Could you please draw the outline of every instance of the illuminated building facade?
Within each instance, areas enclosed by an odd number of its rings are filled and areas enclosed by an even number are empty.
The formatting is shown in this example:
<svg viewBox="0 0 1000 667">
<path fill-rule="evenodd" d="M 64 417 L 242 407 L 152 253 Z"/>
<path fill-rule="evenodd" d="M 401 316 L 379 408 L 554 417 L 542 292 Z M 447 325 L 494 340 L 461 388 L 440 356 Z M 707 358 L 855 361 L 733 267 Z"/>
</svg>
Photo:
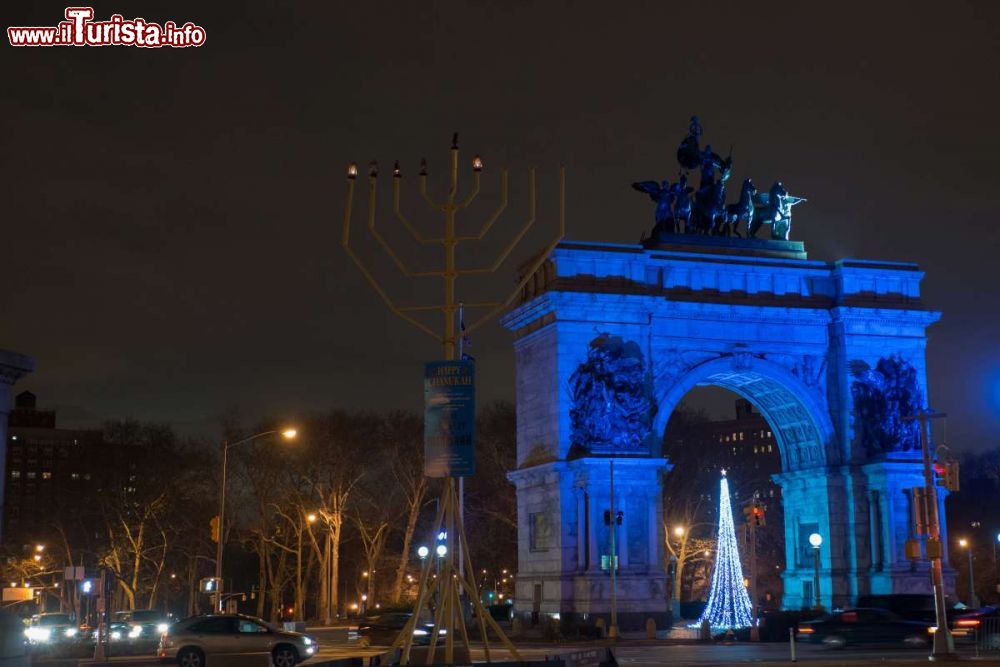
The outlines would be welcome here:
<svg viewBox="0 0 1000 667">
<path fill-rule="evenodd" d="M 916 432 L 887 410 L 926 406 L 926 329 L 941 316 L 920 302 L 921 271 L 913 264 L 856 260 L 808 261 L 801 243 L 688 236 L 660 239 L 657 246 L 563 242 L 529 280 L 518 303 L 503 320 L 515 336 L 518 447 L 517 468 L 508 475 L 517 489 L 519 552 L 514 611 L 527 617 L 558 614 L 561 619 L 609 617 L 612 594 L 607 570 L 610 528 L 602 518 L 611 505 L 609 462 L 615 460 L 614 507 L 624 514 L 615 528 L 618 548 L 617 608 L 622 629 L 639 628 L 649 617 L 661 624 L 669 607 L 663 556 L 662 479 L 670 465 L 661 448 L 664 428 L 676 404 L 696 385 L 719 385 L 752 402 L 768 423 L 780 455 L 781 472 L 773 476 L 783 497 L 786 563 L 783 606 L 797 609 L 813 597 L 813 565 L 800 557 L 812 532 L 821 533 L 820 582 L 823 601 L 842 606 L 869 592 L 930 592 L 927 560 L 911 564 L 904 556 L 904 541 L 912 536 L 910 488 L 923 484 Z"/>
<path fill-rule="evenodd" d="M 8 439 L 7 431 L 8 417 L 11 404 L 11 393 L 14 383 L 22 377 L 34 370 L 34 362 L 31 358 L 21 354 L 0 350 L 0 462 L 6 462 L 7 455 L 6 450 Z M 0 471 L 0 503 L 5 498 L 5 483 L 7 475 L 6 468 Z M 5 513 L 4 508 L 0 508 L 0 520 Z"/>
</svg>

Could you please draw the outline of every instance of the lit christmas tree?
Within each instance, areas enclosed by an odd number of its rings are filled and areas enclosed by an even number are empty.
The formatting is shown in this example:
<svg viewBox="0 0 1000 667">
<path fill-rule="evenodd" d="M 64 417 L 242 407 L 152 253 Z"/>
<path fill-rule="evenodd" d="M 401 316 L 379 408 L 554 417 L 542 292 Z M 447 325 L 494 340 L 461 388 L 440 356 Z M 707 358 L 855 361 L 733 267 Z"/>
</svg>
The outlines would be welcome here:
<svg viewBox="0 0 1000 667">
<path fill-rule="evenodd" d="M 752 606 L 744 581 L 735 534 L 728 482 L 723 469 L 721 482 L 719 516 L 719 524 L 717 540 L 717 555 L 707 604 L 701 618 L 696 625 L 700 625 L 706 619 L 714 629 L 738 629 L 752 626 Z"/>
</svg>

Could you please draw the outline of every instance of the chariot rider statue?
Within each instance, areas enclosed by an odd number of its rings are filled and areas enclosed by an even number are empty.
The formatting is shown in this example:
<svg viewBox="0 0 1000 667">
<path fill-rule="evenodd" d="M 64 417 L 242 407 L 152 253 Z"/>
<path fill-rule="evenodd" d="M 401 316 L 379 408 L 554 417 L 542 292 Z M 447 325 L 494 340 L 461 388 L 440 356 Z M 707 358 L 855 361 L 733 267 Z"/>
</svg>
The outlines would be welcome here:
<svg viewBox="0 0 1000 667">
<path fill-rule="evenodd" d="M 699 143 L 703 130 L 700 124 L 697 116 L 692 116 L 689 128 L 689 135 L 683 139 L 677 150 L 677 158 L 678 162 L 684 169 L 691 170 L 700 166 L 701 162 L 701 152 L 699 147 Z"/>
</svg>

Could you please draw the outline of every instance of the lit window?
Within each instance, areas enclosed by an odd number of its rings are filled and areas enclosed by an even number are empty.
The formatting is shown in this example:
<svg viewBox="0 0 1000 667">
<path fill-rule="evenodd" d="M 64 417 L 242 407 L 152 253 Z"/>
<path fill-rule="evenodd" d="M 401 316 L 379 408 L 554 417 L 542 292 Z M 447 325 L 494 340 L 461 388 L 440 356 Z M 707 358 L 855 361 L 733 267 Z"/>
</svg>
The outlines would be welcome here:
<svg viewBox="0 0 1000 667">
<path fill-rule="evenodd" d="M 732 440 L 735 441 L 737 440 L 737 433 L 734 432 L 732 435 Z"/>
<path fill-rule="evenodd" d="M 19 479 L 21 476 L 21 471 L 17 470 L 13 470 L 12 472 L 11 470 L 11 478 L 14 479 Z"/>
<path fill-rule="evenodd" d="M 14 435 L 10 437 L 12 438 L 11 439 L 15 441 L 18 439 L 18 436 Z"/>
<path fill-rule="evenodd" d="M 74 480 L 79 480 L 80 476 L 79 473 L 75 473 L 75 472 L 71 474 L 71 479 Z"/>
<path fill-rule="evenodd" d="M 773 446 L 774 445 L 770 444 L 768 446 L 768 452 L 772 452 L 773 450 Z"/>
<path fill-rule="evenodd" d="M 37 474 L 33 471 L 29 471 L 27 474 L 27 478 L 30 479 L 35 479 L 36 475 Z"/>
<path fill-rule="evenodd" d="M 753 448 L 754 455 L 758 453 L 758 447 L 755 445 Z"/>
<path fill-rule="evenodd" d="M 739 436 L 739 440 L 742 441 L 744 440 L 744 436 L 745 434 L 744 432 L 740 432 Z"/>
<path fill-rule="evenodd" d="M 84 479 L 86 480 L 90 480 L 91 479 L 91 475 L 88 473 L 84 475 Z"/>
<path fill-rule="evenodd" d="M 50 480 L 52 476 L 52 473 L 48 471 L 44 471 L 42 474 L 42 479 L 45 480 Z"/>
<path fill-rule="evenodd" d="M 772 438 L 773 436 L 771 431 L 769 429 L 767 432 L 767 436 L 768 438 Z"/>
</svg>

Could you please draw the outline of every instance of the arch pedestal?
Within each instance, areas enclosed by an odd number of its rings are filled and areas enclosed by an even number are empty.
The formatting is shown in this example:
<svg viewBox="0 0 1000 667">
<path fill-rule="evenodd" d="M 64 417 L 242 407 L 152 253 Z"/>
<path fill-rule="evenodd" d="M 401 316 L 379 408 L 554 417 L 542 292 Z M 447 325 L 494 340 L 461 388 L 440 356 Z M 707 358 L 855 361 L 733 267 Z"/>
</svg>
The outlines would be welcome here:
<svg viewBox="0 0 1000 667">
<path fill-rule="evenodd" d="M 808 605 L 814 573 L 808 533 L 821 532 L 820 588 L 824 604 L 845 605 L 868 593 L 931 591 L 926 563 L 905 561 L 902 545 L 912 532 L 908 489 L 922 484 L 918 453 L 909 441 L 874 440 L 856 406 L 856 384 L 889 358 L 911 370 L 916 392 L 926 398 L 925 329 L 940 317 L 922 306 L 918 287 L 924 274 L 911 264 L 843 260 L 832 264 L 802 259 L 804 253 L 762 241 L 749 246 L 736 241 L 697 252 L 684 248 L 562 243 L 528 284 L 520 302 L 503 320 L 516 337 L 518 466 L 509 476 L 517 488 L 519 553 L 515 608 L 527 621 L 558 613 L 560 618 L 603 616 L 609 611 L 609 587 L 599 562 L 608 532 L 603 527 L 609 457 L 615 459 L 616 503 L 625 502 L 619 590 L 622 629 L 661 617 L 669 607 L 664 574 L 664 537 L 659 499 L 669 462 L 662 456 L 659 441 L 673 408 L 693 386 L 720 385 L 750 400 L 769 421 L 781 452 L 782 472 L 774 480 L 782 487 L 786 536 L 785 608 Z M 573 375 L 588 364 L 593 341 L 602 334 L 624 342 L 632 359 L 641 358 L 655 415 L 649 422 L 650 435 L 639 446 L 584 442 L 571 414 L 581 412 L 570 386 Z"/>
</svg>

